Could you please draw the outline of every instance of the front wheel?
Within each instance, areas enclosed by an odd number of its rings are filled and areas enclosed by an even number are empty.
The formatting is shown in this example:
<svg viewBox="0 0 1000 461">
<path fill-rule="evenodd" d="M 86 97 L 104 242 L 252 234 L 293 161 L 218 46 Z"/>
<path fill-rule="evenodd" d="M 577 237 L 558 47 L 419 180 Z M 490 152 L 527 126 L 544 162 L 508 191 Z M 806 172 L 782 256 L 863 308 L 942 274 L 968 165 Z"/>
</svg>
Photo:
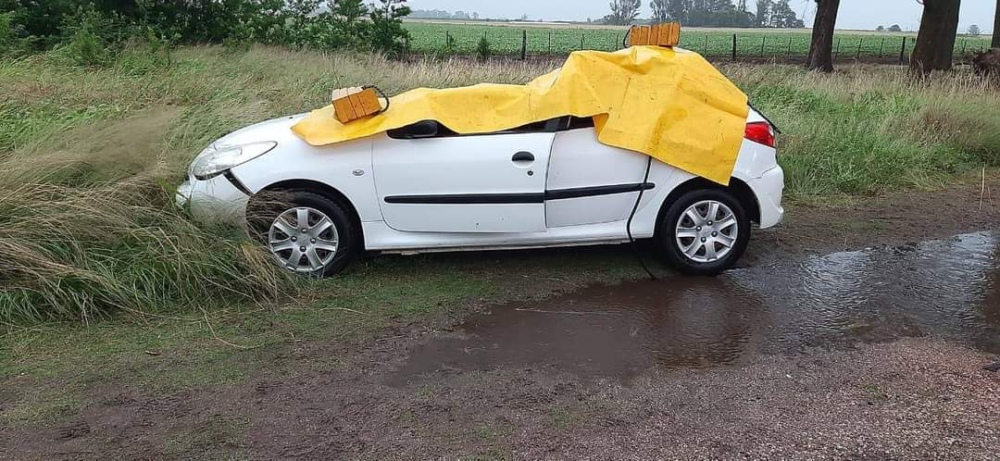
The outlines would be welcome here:
<svg viewBox="0 0 1000 461">
<path fill-rule="evenodd" d="M 338 274 L 355 258 L 359 242 L 358 233 L 348 214 L 340 204 L 322 195 L 310 191 L 294 190 L 275 194 L 276 199 L 255 204 L 250 221 L 250 226 L 267 247 L 281 266 L 296 273 L 326 276 Z"/>
<path fill-rule="evenodd" d="M 687 192 L 670 205 L 663 217 L 656 239 L 662 253 L 669 264 L 682 273 L 689 275 L 711 276 L 716 275 L 732 267 L 746 250 L 750 239 L 750 222 L 749 217 L 740 202 L 727 191 L 715 189 L 707 189 Z"/>
</svg>

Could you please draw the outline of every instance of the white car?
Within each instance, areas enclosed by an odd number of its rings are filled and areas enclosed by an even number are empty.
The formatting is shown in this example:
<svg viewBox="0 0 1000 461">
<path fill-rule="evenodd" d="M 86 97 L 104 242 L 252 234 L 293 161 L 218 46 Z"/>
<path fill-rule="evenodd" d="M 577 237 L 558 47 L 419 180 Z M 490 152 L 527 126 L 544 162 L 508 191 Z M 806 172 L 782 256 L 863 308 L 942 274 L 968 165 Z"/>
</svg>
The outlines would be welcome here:
<svg viewBox="0 0 1000 461">
<path fill-rule="evenodd" d="M 305 114 L 268 121 L 228 134 L 203 151 L 191 164 L 188 181 L 179 188 L 178 201 L 201 220 L 226 220 L 248 226 L 250 232 L 261 237 L 282 266 L 300 273 L 332 275 L 341 271 L 362 251 L 410 254 L 445 251 L 511 249 L 623 243 L 653 237 L 664 259 L 683 274 L 714 275 L 734 265 L 747 247 L 753 222 L 766 229 L 782 222 L 783 171 L 776 161 L 775 130 L 766 118 L 751 109 L 736 167 L 728 187 L 715 184 L 643 155 L 598 143 L 591 119 L 564 117 L 501 132 L 477 135 L 457 135 L 433 120 L 355 141 L 322 147 L 311 146 L 290 130 Z M 263 198 L 280 191 L 282 207 Z"/>
</svg>

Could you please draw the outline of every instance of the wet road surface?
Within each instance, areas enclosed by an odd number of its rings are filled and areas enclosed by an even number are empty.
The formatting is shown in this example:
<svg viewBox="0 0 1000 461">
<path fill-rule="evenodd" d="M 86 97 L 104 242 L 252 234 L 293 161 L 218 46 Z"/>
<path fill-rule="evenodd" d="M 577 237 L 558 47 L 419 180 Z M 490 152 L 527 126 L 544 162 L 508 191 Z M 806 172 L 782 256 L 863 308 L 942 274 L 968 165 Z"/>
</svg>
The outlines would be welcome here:
<svg viewBox="0 0 1000 461">
<path fill-rule="evenodd" d="M 391 380 L 401 384 L 420 374 L 443 371 L 492 370 L 502 368 L 549 368 L 589 376 L 630 378 L 651 367 L 700 367 L 739 363 L 757 354 L 792 354 L 812 348 L 844 348 L 858 343 L 891 341 L 899 338 L 925 336 L 946 339 L 994 353 L 1000 352 L 1000 241 L 988 232 L 901 247 L 832 254 L 799 262 L 738 269 L 714 279 L 671 276 L 659 281 L 634 282 L 612 287 L 597 286 L 539 301 L 494 306 L 489 313 L 469 318 L 454 334 L 429 341 L 416 348 Z"/>
</svg>

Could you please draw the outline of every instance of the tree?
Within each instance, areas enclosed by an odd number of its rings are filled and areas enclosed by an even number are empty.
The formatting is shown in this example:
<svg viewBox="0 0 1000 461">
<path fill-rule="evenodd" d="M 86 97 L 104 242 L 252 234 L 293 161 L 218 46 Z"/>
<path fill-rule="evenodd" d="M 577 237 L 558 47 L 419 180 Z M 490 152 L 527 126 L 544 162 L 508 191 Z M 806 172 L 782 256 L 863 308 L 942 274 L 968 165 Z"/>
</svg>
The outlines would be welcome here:
<svg viewBox="0 0 1000 461">
<path fill-rule="evenodd" d="M 997 5 L 996 9 L 994 26 L 993 31 L 993 37 L 991 46 L 994 48 L 1000 48 L 1000 0 L 997 0 Z"/>
<path fill-rule="evenodd" d="M 974 24 L 968 27 L 967 34 L 971 36 L 977 37 L 981 34 L 981 30 L 979 26 L 975 24 Z"/>
<path fill-rule="evenodd" d="M 650 4 L 652 11 L 651 21 L 654 23 L 660 23 L 667 22 L 668 17 L 667 8 L 667 4 L 666 0 L 652 0 Z"/>
<path fill-rule="evenodd" d="M 755 17 L 756 23 L 756 27 L 761 28 L 767 27 L 769 20 L 769 15 L 771 8 L 771 4 L 770 0 L 757 0 L 756 7 L 756 12 Z"/>
<path fill-rule="evenodd" d="M 611 9 L 611 13 L 608 17 L 609 24 L 620 25 L 629 25 L 633 23 L 638 16 L 641 5 L 641 0 L 612 0 L 609 5 Z"/>
<path fill-rule="evenodd" d="M 372 38 L 371 45 L 374 49 L 395 57 L 407 51 L 409 38 L 409 32 L 403 28 L 403 18 L 410 14 L 411 10 L 406 4 L 406 0 L 379 0 L 379 4 L 373 4 L 369 16 L 372 32 Z"/>
<path fill-rule="evenodd" d="M 653 21 L 659 23 L 671 21 L 684 23 L 687 26 L 688 20 L 688 13 L 691 7 L 691 0 L 653 0 L 650 5 L 653 12 Z"/>
<path fill-rule="evenodd" d="M 805 26 L 803 21 L 797 17 L 797 15 L 790 5 L 788 0 L 779 0 L 771 5 L 770 22 L 771 27 L 780 28 L 802 28 Z"/>
<path fill-rule="evenodd" d="M 886 28 L 882 25 L 879 25 L 876 29 L 877 32 L 885 32 Z"/>
<path fill-rule="evenodd" d="M 749 27 L 753 25 L 753 16 L 745 11 L 741 11 L 733 4 L 732 0 L 682 0 L 678 1 L 668 0 L 668 6 L 675 10 L 686 8 L 682 15 L 686 17 L 682 22 L 691 26 L 724 27 Z M 668 11 L 671 16 L 681 16 L 680 12 Z"/>
<path fill-rule="evenodd" d="M 833 40 L 840 0 L 817 0 L 817 12 L 813 28 L 809 54 L 807 60 L 807 67 L 811 70 L 819 70 L 825 72 L 830 72 L 834 70 L 832 53 L 833 49 Z"/>
<path fill-rule="evenodd" d="M 910 64 L 911 70 L 918 75 L 927 76 L 934 70 L 950 70 L 952 66 L 954 47 L 957 36 L 959 13 L 961 0 L 922 0 L 924 7 L 917 39 Z"/>
<path fill-rule="evenodd" d="M 898 24 L 894 24 L 888 28 L 888 31 L 891 32 L 897 33 L 902 32 L 902 28 Z"/>
</svg>

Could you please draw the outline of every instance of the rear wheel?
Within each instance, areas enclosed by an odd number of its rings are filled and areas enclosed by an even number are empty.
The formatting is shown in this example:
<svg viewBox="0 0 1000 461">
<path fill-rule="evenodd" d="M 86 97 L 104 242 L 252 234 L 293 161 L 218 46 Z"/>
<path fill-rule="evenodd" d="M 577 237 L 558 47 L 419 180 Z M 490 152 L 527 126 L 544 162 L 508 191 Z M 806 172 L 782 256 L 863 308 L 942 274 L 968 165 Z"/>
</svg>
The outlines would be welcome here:
<svg viewBox="0 0 1000 461">
<path fill-rule="evenodd" d="M 669 264 L 680 272 L 690 275 L 716 275 L 732 267 L 746 250 L 750 237 L 750 220 L 748 214 L 737 199 L 725 190 L 707 189 L 687 192 L 669 206 L 660 224 L 657 242 L 663 255 Z"/>
<path fill-rule="evenodd" d="M 294 190 L 278 193 L 266 202 L 259 201 L 253 205 L 249 221 L 251 226 L 281 266 L 296 273 L 329 276 L 339 273 L 355 258 L 360 241 L 357 230 L 342 205 L 322 195 L 309 191 Z"/>
</svg>

